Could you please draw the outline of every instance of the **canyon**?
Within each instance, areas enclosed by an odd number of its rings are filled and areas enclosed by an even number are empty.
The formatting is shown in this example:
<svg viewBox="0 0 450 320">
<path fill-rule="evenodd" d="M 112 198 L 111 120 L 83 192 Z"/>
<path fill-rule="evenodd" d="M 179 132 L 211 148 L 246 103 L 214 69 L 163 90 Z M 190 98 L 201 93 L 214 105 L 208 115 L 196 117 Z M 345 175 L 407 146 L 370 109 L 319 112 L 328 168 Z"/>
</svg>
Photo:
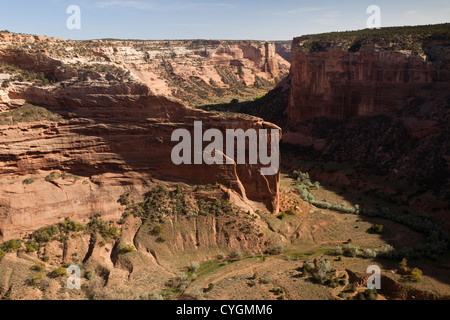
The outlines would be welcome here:
<svg viewBox="0 0 450 320">
<path fill-rule="evenodd" d="M 380 265 L 383 285 L 374 299 L 448 299 L 450 277 L 448 271 L 450 163 L 449 24 L 432 26 L 393 28 L 301 36 L 290 42 L 196 40 L 154 41 L 108 39 L 76 41 L 0 32 L 0 299 L 258 299 L 366 299 L 367 265 Z M 200 120 L 204 130 L 282 130 L 280 150 L 281 171 L 271 177 L 260 174 L 266 166 L 258 164 L 174 165 L 170 155 L 177 142 L 171 140 L 173 131 L 184 128 L 192 137 Z M 80 266 L 82 290 L 67 290 L 64 282 L 68 265 Z M 408 277 L 413 265 L 423 271 L 422 283 L 412 283 Z M 405 257 L 411 265 L 403 274 L 398 262 Z M 325 265 L 325 276 L 315 272 Z M 246 153 L 253 149 L 246 143 Z"/>
<path fill-rule="evenodd" d="M 418 210 L 427 212 L 439 220 L 444 220 L 448 229 L 450 167 L 449 122 L 450 82 L 449 69 L 450 57 L 448 24 L 434 26 L 393 28 L 310 35 L 295 38 L 292 45 L 291 72 L 276 88 L 258 101 L 242 103 L 236 111 L 259 116 L 280 126 L 284 131 L 282 142 L 297 154 L 296 158 L 284 156 L 285 170 L 294 170 L 297 159 L 310 160 L 314 163 L 338 162 L 342 168 L 351 168 L 357 171 L 356 175 L 335 181 L 335 172 L 326 172 L 310 166 L 302 169 L 316 172 L 322 181 L 327 180 L 333 184 L 337 183 L 342 187 L 355 184 L 371 193 L 367 180 L 370 175 L 398 181 L 405 187 L 386 185 L 382 193 L 401 195 Z"/>
<path fill-rule="evenodd" d="M 228 91 L 253 90 L 256 81 L 273 83 L 289 70 L 289 63 L 276 53 L 276 43 L 204 41 L 171 41 L 167 42 L 111 41 L 104 40 L 81 42 L 67 41 L 45 37 L 0 33 L 0 62 L 7 66 L 15 66 L 16 70 L 4 73 L 0 99 L 0 109 L 5 115 L 20 111 L 24 105 L 43 106 L 53 115 L 38 122 L 20 121 L 2 125 L 0 144 L 0 170 L 2 189 L 0 199 L 0 239 L 7 240 L 55 223 L 66 217 L 81 221 L 98 212 L 109 219 L 118 220 L 122 214 L 117 199 L 126 191 L 140 194 L 157 180 L 198 184 L 222 184 L 231 187 L 242 197 L 274 213 L 278 213 L 278 175 L 264 177 L 260 173 L 261 165 L 174 165 L 171 160 L 171 151 L 175 144 L 171 140 L 172 131 L 184 128 L 193 132 L 194 121 L 202 121 L 205 128 L 225 129 L 280 129 L 259 118 L 215 114 L 186 106 L 194 92 L 206 97 L 219 89 L 225 96 Z M 45 178 L 55 170 L 77 178 L 50 182 Z M 22 79 L 24 72 L 27 77 L 44 79 L 45 83 L 36 84 L 33 79 Z M 171 69 L 167 74 L 161 63 Z M 26 185 L 25 180 L 34 182 Z"/>
</svg>

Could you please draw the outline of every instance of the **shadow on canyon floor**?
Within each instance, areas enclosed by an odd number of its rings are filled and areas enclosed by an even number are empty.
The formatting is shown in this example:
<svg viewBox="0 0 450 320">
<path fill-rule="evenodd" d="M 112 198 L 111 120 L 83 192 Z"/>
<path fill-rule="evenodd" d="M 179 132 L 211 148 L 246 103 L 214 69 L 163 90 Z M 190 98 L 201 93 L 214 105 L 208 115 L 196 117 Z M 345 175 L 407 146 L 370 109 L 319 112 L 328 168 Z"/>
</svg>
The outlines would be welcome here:
<svg viewBox="0 0 450 320">
<path fill-rule="evenodd" d="M 298 163 L 294 162 L 289 163 L 283 160 L 282 172 L 286 175 L 291 175 L 294 170 L 299 170 L 310 173 L 311 180 L 320 182 L 320 189 L 324 190 L 315 195 L 318 201 L 325 200 L 329 202 L 344 204 L 349 207 L 354 207 L 356 204 L 363 208 L 373 208 L 376 210 L 383 210 L 383 208 L 387 208 L 394 214 L 413 216 L 415 211 L 413 207 L 406 205 L 400 205 L 385 200 L 373 193 L 363 190 L 352 182 L 346 186 L 338 186 L 340 182 L 334 183 L 331 181 L 324 181 L 323 177 L 327 175 L 331 178 L 335 178 L 339 171 L 332 173 L 315 170 L 320 162 L 311 160 Z M 384 231 L 378 235 L 380 240 L 393 247 L 397 250 L 405 247 L 414 248 L 426 242 L 427 235 L 414 230 L 410 227 L 385 218 L 375 217 L 360 214 L 354 216 L 359 220 L 370 223 L 372 225 L 383 225 Z M 408 259 L 411 266 L 418 267 L 422 270 L 425 275 L 435 279 L 442 283 L 450 284 L 450 275 L 448 271 L 450 260 L 450 256 L 448 252 L 434 259 L 422 258 Z M 377 257 L 373 260 L 381 266 L 386 269 L 392 270 L 397 269 L 401 258 L 393 259 L 389 259 Z M 346 169 L 355 169 L 347 165 Z M 369 228 L 366 233 L 373 233 Z M 352 237 L 350 233 L 348 237 L 350 241 Z M 283 154 L 287 157 L 283 159 L 289 158 L 288 154 Z M 284 148 L 284 152 L 289 152 Z"/>
</svg>

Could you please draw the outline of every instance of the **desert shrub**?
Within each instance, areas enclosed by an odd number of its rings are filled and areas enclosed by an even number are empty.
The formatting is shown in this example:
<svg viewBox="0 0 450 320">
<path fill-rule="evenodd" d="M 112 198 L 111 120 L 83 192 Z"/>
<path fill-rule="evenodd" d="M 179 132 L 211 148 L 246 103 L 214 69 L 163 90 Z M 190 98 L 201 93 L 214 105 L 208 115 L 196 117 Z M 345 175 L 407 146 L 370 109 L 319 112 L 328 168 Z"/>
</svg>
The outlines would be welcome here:
<svg viewBox="0 0 450 320">
<path fill-rule="evenodd" d="M 312 280 L 318 283 L 329 286 L 335 288 L 339 286 L 340 279 L 336 276 L 336 270 L 332 267 L 331 263 L 328 259 L 324 259 L 319 261 L 315 260 L 314 262 L 307 262 L 303 265 L 301 270 L 304 277 L 311 277 Z"/>
<path fill-rule="evenodd" d="M 60 225 L 61 231 L 67 234 L 67 233 L 80 231 L 84 229 L 84 227 L 79 223 L 72 221 L 68 218 L 66 218 Z"/>
<path fill-rule="evenodd" d="M 278 255 L 282 253 L 284 249 L 284 244 L 280 243 L 281 244 L 277 244 L 266 250 L 265 253 L 269 255 Z"/>
<path fill-rule="evenodd" d="M 376 258 L 377 254 L 377 252 L 373 250 L 369 249 L 365 249 L 367 250 L 364 250 L 364 257 L 369 259 L 372 258 Z"/>
<path fill-rule="evenodd" d="M 33 274 L 31 278 L 26 281 L 28 285 L 35 287 L 38 287 L 40 285 L 44 275 L 43 272 L 37 272 Z"/>
<path fill-rule="evenodd" d="M 282 213 L 277 216 L 278 219 L 283 220 L 285 219 L 287 215 L 286 214 L 285 212 Z"/>
<path fill-rule="evenodd" d="M 10 240 L 0 245 L 0 250 L 2 250 L 4 252 L 14 252 L 21 248 L 22 244 L 22 241 L 20 240 Z"/>
<path fill-rule="evenodd" d="M 379 224 L 372 226 L 370 229 L 370 231 L 374 233 L 381 234 L 383 233 L 384 227 L 383 225 L 377 225 Z"/>
<path fill-rule="evenodd" d="M 34 264 L 31 268 L 31 270 L 38 272 L 41 272 L 45 270 L 45 265 L 41 263 L 38 263 Z"/>
<path fill-rule="evenodd" d="M 127 206 L 131 203 L 130 199 L 130 195 L 129 193 L 125 193 L 121 195 L 118 201 L 119 204 L 123 206 Z"/>
<path fill-rule="evenodd" d="M 356 296 L 357 300 L 377 300 L 378 296 L 378 293 L 376 289 L 366 289 L 365 291 L 360 293 Z"/>
<path fill-rule="evenodd" d="M 169 280 L 165 285 L 171 288 L 175 288 L 179 289 L 183 287 L 183 288 L 187 288 L 187 286 L 191 283 L 187 274 L 183 272 L 180 272 L 177 277 L 174 278 Z"/>
<path fill-rule="evenodd" d="M 68 274 L 66 268 L 60 266 L 60 267 L 57 268 L 53 270 L 50 274 L 51 277 L 55 278 L 62 277 Z"/>
<path fill-rule="evenodd" d="M 323 283 L 327 275 L 332 269 L 331 264 L 329 260 L 325 259 L 318 262 L 318 264 L 316 268 L 318 276 L 320 279 L 321 283 Z"/>
<path fill-rule="evenodd" d="M 385 258 L 392 258 L 395 254 L 395 248 L 390 245 L 385 245 L 383 248 L 377 251 L 377 256 Z"/>
<path fill-rule="evenodd" d="M 58 227 L 54 226 L 48 226 L 50 227 L 45 227 L 38 230 L 32 233 L 31 238 L 40 244 L 48 242 L 53 239 L 52 238 L 58 234 L 59 234 L 59 230 Z"/>
<path fill-rule="evenodd" d="M 422 270 L 418 269 L 419 268 L 415 268 L 413 269 L 412 269 L 408 278 L 409 281 L 417 283 L 422 282 L 423 278 L 423 274 Z"/>
<path fill-rule="evenodd" d="M 60 174 L 58 172 L 54 171 L 52 172 L 48 175 L 45 178 L 46 181 L 53 181 L 59 178 L 60 176 Z"/>
<path fill-rule="evenodd" d="M 265 276 L 259 281 L 263 284 L 270 284 L 272 282 L 272 278 L 268 277 L 269 276 Z"/>
<path fill-rule="evenodd" d="M 204 289 L 204 292 L 207 293 L 213 290 L 215 285 L 213 284 L 215 283 L 209 283 L 208 287 Z"/>
<path fill-rule="evenodd" d="M 238 251 L 235 251 L 230 254 L 230 258 L 240 260 L 244 257 L 243 256 L 242 252 Z"/>
<path fill-rule="evenodd" d="M 315 264 L 311 262 L 307 262 L 303 264 L 302 271 L 303 275 L 313 275 L 313 274 L 315 270 Z"/>
<path fill-rule="evenodd" d="M 195 272 L 200 268 L 200 264 L 197 262 L 191 262 L 189 267 L 189 271 L 191 272 Z"/>
<path fill-rule="evenodd" d="M 119 250 L 119 254 L 125 254 L 135 251 L 135 247 L 132 245 L 128 245 L 123 247 Z"/>
<path fill-rule="evenodd" d="M 84 273 L 84 277 L 88 280 L 91 280 L 95 278 L 95 272 L 91 271 L 92 270 L 88 270 Z"/>
<path fill-rule="evenodd" d="M 25 243 L 25 245 L 27 252 L 34 252 L 38 250 L 39 248 L 39 242 L 38 244 L 35 240 L 31 239 Z"/>
<path fill-rule="evenodd" d="M 202 287 L 198 286 L 193 286 L 190 291 L 189 294 L 193 299 L 198 300 L 203 298 L 204 296 L 204 289 Z"/>
<path fill-rule="evenodd" d="M 160 294 L 156 293 L 153 293 L 149 296 L 149 300 L 156 301 L 160 301 L 164 300 L 163 296 Z"/>
<path fill-rule="evenodd" d="M 46 109 L 42 107 L 37 106 L 27 103 L 22 106 L 11 111 L 5 112 L 0 114 L 0 124 L 15 124 L 25 122 L 30 122 L 41 121 L 46 120 L 59 122 L 63 119 L 61 116 Z"/>
<path fill-rule="evenodd" d="M 164 242 L 168 241 L 168 236 L 164 234 L 160 235 L 156 240 L 156 242 L 160 243 L 164 243 Z"/>
<path fill-rule="evenodd" d="M 286 215 L 290 215 L 292 216 L 296 214 L 296 212 L 294 208 L 293 207 L 289 208 L 288 211 L 287 209 L 285 213 Z"/>
<path fill-rule="evenodd" d="M 344 256 L 351 257 L 357 257 L 360 252 L 360 248 L 351 244 L 347 244 L 347 245 L 343 247 L 343 252 Z"/>
<path fill-rule="evenodd" d="M 340 246 L 336 246 L 336 247 L 333 252 L 334 255 L 343 255 L 344 253 L 343 248 Z"/>
<path fill-rule="evenodd" d="M 23 180 L 22 184 L 25 185 L 29 185 L 35 182 L 35 180 L 31 178 Z"/>
<path fill-rule="evenodd" d="M 87 225 L 86 229 L 95 237 L 99 234 L 103 239 L 103 240 L 107 242 L 111 242 L 118 239 L 120 235 L 119 230 L 116 226 L 113 225 L 113 222 L 108 222 L 101 219 L 100 213 L 91 217 L 91 221 Z"/>
<path fill-rule="evenodd" d="M 152 231 L 152 234 L 155 235 L 160 235 L 164 230 L 165 229 L 161 226 L 158 225 L 154 227 Z"/>
</svg>

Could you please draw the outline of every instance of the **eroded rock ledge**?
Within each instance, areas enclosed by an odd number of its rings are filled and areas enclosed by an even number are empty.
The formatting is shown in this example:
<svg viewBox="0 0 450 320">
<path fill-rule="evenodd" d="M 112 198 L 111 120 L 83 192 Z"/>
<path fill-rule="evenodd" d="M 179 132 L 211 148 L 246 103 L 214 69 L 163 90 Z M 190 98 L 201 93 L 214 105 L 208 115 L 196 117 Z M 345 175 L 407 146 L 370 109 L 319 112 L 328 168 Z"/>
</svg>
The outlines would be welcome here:
<svg viewBox="0 0 450 320">
<path fill-rule="evenodd" d="M 186 107 L 182 102 L 163 96 L 155 95 L 147 85 L 132 77 L 127 80 L 107 79 L 101 73 L 96 79 L 60 82 L 78 74 L 68 74 L 57 60 L 44 59 L 41 54 L 24 54 L 19 56 L 18 64 L 35 72 L 39 71 L 54 78 L 56 82 L 46 86 L 37 86 L 24 82 L 12 82 L 0 90 L 0 110 L 7 112 L 27 103 L 44 107 L 60 117 L 57 121 L 22 122 L 0 126 L 0 240 L 6 240 L 57 222 L 64 217 L 81 220 L 100 212 L 106 219 L 118 219 L 121 215 L 121 209 L 117 201 L 121 193 L 128 192 L 141 195 L 153 184 L 162 181 L 177 183 L 201 184 L 218 183 L 231 187 L 244 199 L 264 204 L 269 211 L 278 212 L 279 175 L 263 177 L 259 165 L 174 165 L 171 160 L 171 151 L 175 143 L 171 142 L 172 131 L 179 128 L 193 129 L 194 121 L 202 121 L 204 130 L 215 128 L 223 131 L 227 129 L 279 129 L 278 127 L 259 118 L 255 118 L 216 114 Z M 54 170 L 70 173 L 82 179 L 46 181 L 46 177 Z M 33 183 L 23 183 L 27 179 L 32 179 Z M 6 60 L 11 64 L 15 61 Z"/>
</svg>

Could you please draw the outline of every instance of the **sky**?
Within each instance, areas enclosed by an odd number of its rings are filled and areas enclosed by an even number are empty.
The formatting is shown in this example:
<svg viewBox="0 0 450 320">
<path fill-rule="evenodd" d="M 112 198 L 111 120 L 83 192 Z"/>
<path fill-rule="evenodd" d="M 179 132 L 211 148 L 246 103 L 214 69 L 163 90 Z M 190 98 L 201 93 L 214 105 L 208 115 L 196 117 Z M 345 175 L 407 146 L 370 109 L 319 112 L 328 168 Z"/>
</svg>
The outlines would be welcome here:
<svg viewBox="0 0 450 320">
<path fill-rule="evenodd" d="M 43 35 L 74 40 L 108 38 L 155 40 L 166 39 L 221 39 L 288 40 L 301 35 L 334 31 L 358 30 L 366 28 L 366 22 L 370 15 L 366 12 L 369 5 L 378 5 L 381 10 L 381 27 L 430 24 L 450 22 L 450 0 L 351 0 L 269 0 L 109 0 L 38 0 L 0 0 L 0 30 L 8 30 L 12 32 Z M 66 9 L 72 4 L 80 7 L 80 29 L 70 30 L 65 23 L 70 16 Z"/>
</svg>

